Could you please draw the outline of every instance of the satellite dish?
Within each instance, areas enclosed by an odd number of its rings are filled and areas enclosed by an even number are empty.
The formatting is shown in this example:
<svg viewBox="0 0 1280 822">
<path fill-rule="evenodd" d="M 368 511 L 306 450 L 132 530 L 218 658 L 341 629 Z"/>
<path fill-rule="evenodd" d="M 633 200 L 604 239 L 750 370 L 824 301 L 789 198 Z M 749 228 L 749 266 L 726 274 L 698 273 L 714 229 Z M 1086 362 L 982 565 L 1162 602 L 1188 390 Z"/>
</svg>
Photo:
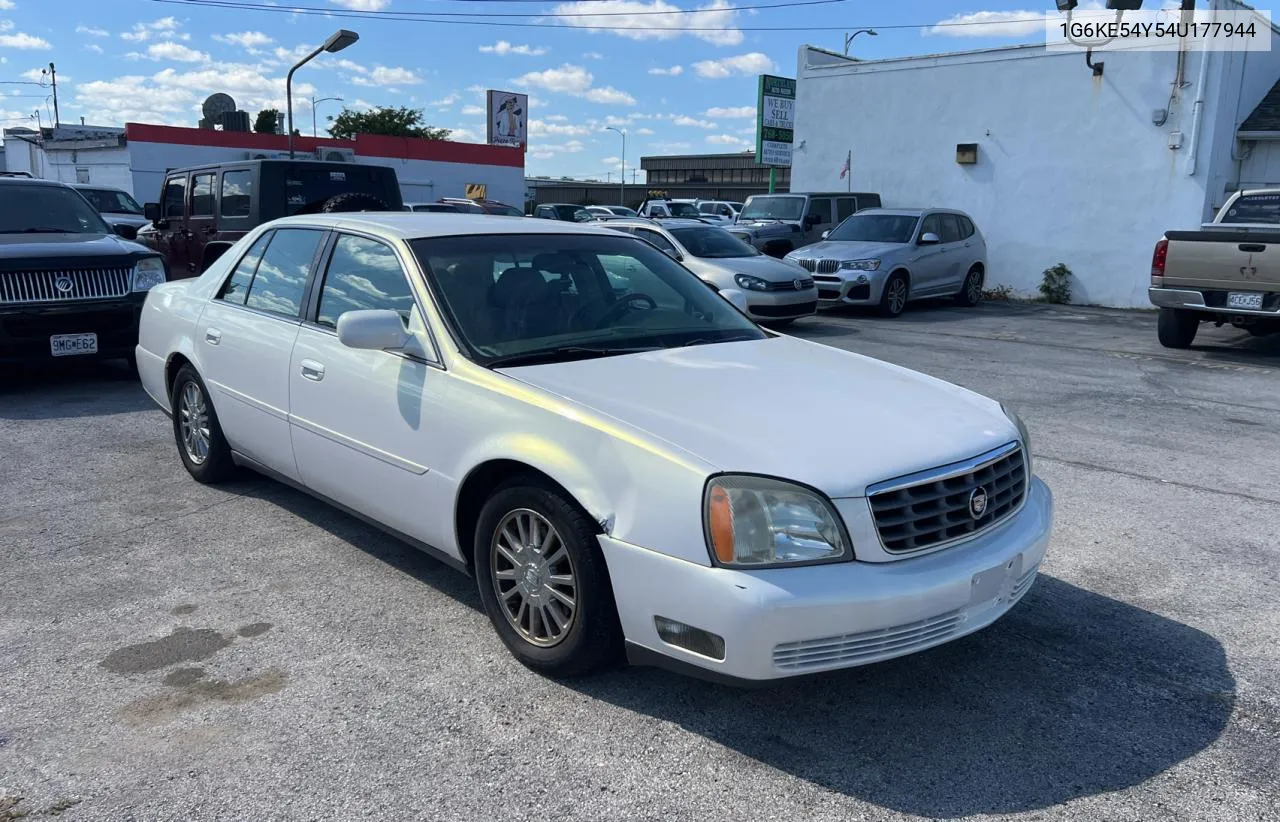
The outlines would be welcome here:
<svg viewBox="0 0 1280 822">
<path fill-rule="evenodd" d="M 222 114 L 237 111 L 235 100 L 230 95 L 223 93 L 214 93 L 205 100 L 202 106 L 202 111 L 205 117 L 212 120 L 217 120 Z"/>
</svg>

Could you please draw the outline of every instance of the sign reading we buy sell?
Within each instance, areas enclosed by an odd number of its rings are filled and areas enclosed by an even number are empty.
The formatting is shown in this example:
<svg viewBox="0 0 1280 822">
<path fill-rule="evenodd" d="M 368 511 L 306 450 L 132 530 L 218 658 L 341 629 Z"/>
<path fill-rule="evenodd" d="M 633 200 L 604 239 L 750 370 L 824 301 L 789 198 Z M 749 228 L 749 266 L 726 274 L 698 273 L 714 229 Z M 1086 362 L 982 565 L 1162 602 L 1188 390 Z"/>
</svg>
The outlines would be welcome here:
<svg viewBox="0 0 1280 822">
<path fill-rule="evenodd" d="M 792 165 L 792 149 L 795 113 L 796 80 L 768 75 L 761 75 L 759 79 L 756 162 L 765 166 L 788 167 Z"/>
</svg>

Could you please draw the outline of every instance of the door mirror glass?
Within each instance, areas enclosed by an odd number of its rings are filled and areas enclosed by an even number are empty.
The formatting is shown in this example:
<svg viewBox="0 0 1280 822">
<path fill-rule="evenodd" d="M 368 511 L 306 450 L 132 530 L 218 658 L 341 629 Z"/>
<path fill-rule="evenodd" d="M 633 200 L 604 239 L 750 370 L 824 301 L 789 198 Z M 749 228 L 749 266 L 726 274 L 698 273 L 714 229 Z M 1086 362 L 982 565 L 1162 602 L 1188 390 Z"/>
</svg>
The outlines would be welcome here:
<svg viewBox="0 0 1280 822">
<path fill-rule="evenodd" d="M 919 245 L 931 245 L 940 243 L 940 237 L 935 233 L 931 232 L 927 232 L 922 234 L 919 240 Z"/>
<path fill-rule="evenodd" d="M 402 349 L 410 340 L 410 336 L 405 326 L 403 318 L 398 312 L 388 309 L 346 311 L 338 318 L 337 329 L 339 340 L 346 346 L 357 349 L 373 350 Z"/>
<path fill-rule="evenodd" d="M 121 223 L 112 225 L 115 234 L 125 239 L 134 240 L 137 236 L 137 228 L 129 225 Z"/>
</svg>

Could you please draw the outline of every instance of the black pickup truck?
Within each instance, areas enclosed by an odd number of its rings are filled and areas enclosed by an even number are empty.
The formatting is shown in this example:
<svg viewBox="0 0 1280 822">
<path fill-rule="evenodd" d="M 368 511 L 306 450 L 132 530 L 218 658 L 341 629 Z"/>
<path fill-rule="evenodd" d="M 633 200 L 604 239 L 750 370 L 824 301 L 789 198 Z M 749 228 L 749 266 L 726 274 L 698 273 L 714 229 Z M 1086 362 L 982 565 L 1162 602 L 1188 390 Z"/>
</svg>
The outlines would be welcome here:
<svg viewBox="0 0 1280 822">
<path fill-rule="evenodd" d="M 167 280 L 167 269 L 161 256 L 119 235 L 133 233 L 130 228 L 109 226 L 87 200 L 70 186 L 56 182 L 0 176 L 0 366 L 27 366 L 57 358 L 88 357 L 132 359 L 137 342 L 139 315 L 148 289 Z"/>
</svg>

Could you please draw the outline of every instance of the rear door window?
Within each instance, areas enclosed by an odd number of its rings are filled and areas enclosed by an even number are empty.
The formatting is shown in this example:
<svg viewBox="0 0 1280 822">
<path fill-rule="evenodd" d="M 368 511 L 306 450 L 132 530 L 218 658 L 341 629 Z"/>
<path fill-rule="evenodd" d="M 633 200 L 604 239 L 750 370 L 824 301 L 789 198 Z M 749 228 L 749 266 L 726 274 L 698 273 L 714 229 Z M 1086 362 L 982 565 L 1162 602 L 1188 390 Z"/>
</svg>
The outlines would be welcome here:
<svg viewBox="0 0 1280 822">
<path fill-rule="evenodd" d="M 958 242 L 962 239 L 962 235 L 958 218 L 954 215 L 950 214 L 938 214 L 942 230 L 941 237 L 943 243 L 949 243 Z"/>
<path fill-rule="evenodd" d="M 851 197 L 840 197 L 836 199 L 837 214 L 836 218 L 837 222 L 841 222 L 857 210 L 856 206 L 857 202 L 855 198 Z"/>
<path fill-rule="evenodd" d="M 259 263 L 245 302 L 245 306 L 292 318 L 300 317 L 302 300 L 317 250 L 326 232 L 313 229 L 281 229 L 276 231 Z"/>
<path fill-rule="evenodd" d="M 221 183 L 221 203 L 220 212 L 222 217 L 232 219 L 249 217 L 252 192 L 252 171 L 247 170 L 232 170 L 223 172 Z"/>
</svg>

